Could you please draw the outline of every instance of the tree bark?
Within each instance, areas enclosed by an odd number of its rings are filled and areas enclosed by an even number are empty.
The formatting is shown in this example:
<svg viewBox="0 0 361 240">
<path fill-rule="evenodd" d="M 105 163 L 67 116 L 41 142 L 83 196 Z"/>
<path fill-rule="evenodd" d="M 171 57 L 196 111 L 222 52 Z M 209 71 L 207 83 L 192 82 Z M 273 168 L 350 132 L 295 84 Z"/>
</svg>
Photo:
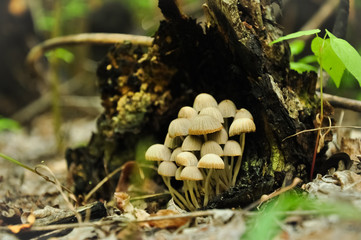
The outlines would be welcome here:
<svg viewBox="0 0 361 240">
<path fill-rule="evenodd" d="M 69 150 L 67 156 L 68 164 L 73 167 L 77 193 L 82 193 L 91 189 L 91 185 L 83 184 L 90 179 L 95 182 L 104 176 L 104 161 L 110 170 L 135 157 L 135 145 L 147 136 L 152 136 L 159 142 L 163 142 L 170 122 L 182 106 L 191 105 L 195 96 L 202 92 L 210 93 L 219 101 L 227 99 L 234 101 L 238 108 L 247 108 L 253 115 L 258 131 L 247 135 L 242 167 L 236 186 L 210 201 L 208 207 L 215 208 L 244 206 L 258 199 L 262 194 L 266 194 L 281 186 L 286 175 L 291 176 L 299 176 L 306 181 L 315 141 L 315 133 L 308 133 L 283 141 L 283 139 L 301 130 L 314 128 L 313 121 L 317 113 L 319 100 L 315 94 L 315 88 L 317 77 L 316 73 L 305 73 L 301 75 L 289 69 L 289 47 L 285 41 L 270 46 L 270 42 L 281 36 L 282 32 L 273 15 L 271 1 L 221 0 L 208 0 L 204 8 L 209 21 L 204 29 L 196 21 L 182 14 L 174 1 L 160 0 L 159 5 L 166 20 L 162 21 L 155 35 L 153 44 L 147 51 L 127 45 L 116 45 L 98 67 L 99 85 L 105 110 L 98 122 L 98 130 L 86 148 Z M 91 171 L 86 173 L 83 160 L 91 159 Z M 98 193 L 103 197 L 109 198 L 111 191 Z M 82 175 L 78 172 L 83 169 Z"/>
</svg>

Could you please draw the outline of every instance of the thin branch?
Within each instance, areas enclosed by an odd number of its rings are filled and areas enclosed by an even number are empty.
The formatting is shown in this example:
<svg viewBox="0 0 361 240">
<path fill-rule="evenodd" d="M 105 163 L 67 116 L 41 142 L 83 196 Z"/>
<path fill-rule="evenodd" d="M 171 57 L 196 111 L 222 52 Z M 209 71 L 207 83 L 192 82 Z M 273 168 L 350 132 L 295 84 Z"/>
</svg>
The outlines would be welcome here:
<svg viewBox="0 0 361 240">
<path fill-rule="evenodd" d="M 58 37 L 47 40 L 39 44 L 32 48 L 27 57 L 26 61 L 29 66 L 33 68 L 35 62 L 46 52 L 53 49 L 64 46 L 73 45 L 85 44 L 102 45 L 119 43 L 130 42 L 135 45 L 147 46 L 151 46 L 153 38 L 145 36 L 125 34 L 103 33 L 85 33 L 81 34 L 78 34 Z"/>
<path fill-rule="evenodd" d="M 323 93 L 323 98 L 329 102 L 330 102 L 331 105 L 335 107 L 340 108 L 352 110 L 357 112 L 361 112 L 361 101 L 356 100 L 342 97 L 337 96 L 329 94 Z M 319 95 L 318 91 L 317 94 Z"/>
</svg>

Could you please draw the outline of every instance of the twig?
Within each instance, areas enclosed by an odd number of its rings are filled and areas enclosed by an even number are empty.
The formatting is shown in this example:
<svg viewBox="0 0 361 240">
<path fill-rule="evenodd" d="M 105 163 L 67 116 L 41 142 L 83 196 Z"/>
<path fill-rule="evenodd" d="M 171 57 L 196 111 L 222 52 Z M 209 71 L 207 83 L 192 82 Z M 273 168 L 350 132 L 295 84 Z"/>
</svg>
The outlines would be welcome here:
<svg viewBox="0 0 361 240">
<path fill-rule="evenodd" d="M 258 200 L 243 209 L 244 211 L 248 211 L 254 208 L 255 207 L 260 205 L 266 201 L 283 193 L 292 189 L 302 181 L 301 179 L 296 177 L 290 185 L 281 188 L 276 190 L 270 194 L 268 195 L 264 195 Z"/>
<path fill-rule="evenodd" d="M 322 127 L 311 129 L 309 129 L 303 130 L 295 134 L 289 136 L 283 139 L 282 141 L 284 141 L 288 139 L 307 132 L 319 131 L 317 130 L 331 129 L 346 128 L 361 129 L 361 127 L 355 126 L 330 126 L 326 127 Z"/>
<path fill-rule="evenodd" d="M 84 202 L 86 203 L 93 194 L 105 183 L 112 177 L 117 173 L 123 169 L 123 165 L 119 167 L 109 174 L 93 188 L 84 198 Z"/>
<path fill-rule="evenodd" d="M 335 107 L 340 108 L 352 110 L 357 112 L 361 112 L 361 101 L 356 100 L 342 97 L 337 96 L 329 94 L 323 93 L 323 98 L 329 102 L 330 102 L 331 105 Z M 319 95 L 319 94 L 317 91 L 316 93 Z"/>
<path fill-rule="evenodd" d="M 45 52 L 58 47 L 70 45 L 88 44 L 101 45 L 120 43 L 126 42 L 130 42 L 135 45 L 147 46 L 151 46 L 153 38 L 145 36 L 126 34 L 102 33 L 84 33 L 78 34 L 58 37 L 47 40 L 39 44 L 32 48 L 27 57 L 27 63 L 31 64 L 38 60 Z"/>
<path fill-rule="evenodd" d="M 31 49 L 27 57 L 26 61 L 30 68 L 36 73 L 34 65 L 37 60 L 42 57 L 44 53 L 50 50 L 63 46 L 85 44 L 102 45 L 119 43 L 130 42 L 135 45 L 147 46 L 151 46 L 153 38 L 145 36 L 125 34 L 103 33 L 81 33 L 83 34 L 78 34 L 58 37 L 47 40 L 37 45 Z"/>
</svg>

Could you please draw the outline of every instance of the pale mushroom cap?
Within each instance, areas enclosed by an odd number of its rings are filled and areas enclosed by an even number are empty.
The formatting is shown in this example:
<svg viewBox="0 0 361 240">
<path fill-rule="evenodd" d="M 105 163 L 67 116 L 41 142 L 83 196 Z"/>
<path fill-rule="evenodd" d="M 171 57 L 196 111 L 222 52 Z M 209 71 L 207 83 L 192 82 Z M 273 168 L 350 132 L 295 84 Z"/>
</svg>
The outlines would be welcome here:
<svg viewBox="0 0 361 240">
<path fill-rule="evenodd" d="M 219 144 L 225 144 L 227 142 L 228 138 L 228 134 L 224 127 L 220 130 L 222 131 L 219 131 L 209 134 L 208 137 L 209 140 L 212 140 L 218 143 Z"/>
<path fill-rule="evenodd" d="M 203 143 L 201 150 L 201 157 L 202 157 L 207 154 L 212 153 L 213 153 L 219 156 L 223 156 L 223 151 L 221 147 L 217 142 L 209 140 L 204 143 Z"/>
<path fill-rule="evenodd" d="M 177 164 L 181 166 L 197 166 L 198 162 L 198 160 L 196 156 L 192 153 L 190 152 L 182 152 L 178 154 L 175 159 Z"/>
<path fill-rule="evenodd" d="M 224 123 L 224 121 L 223 117 L 221 113 L 218 109 L 219 108 L 213 107 L 205 107 L 207 108 L 203 108 L 200 112 L 199 115 L 208 115 L 213 117 L 219 121 L 219 122 Z"/>
<path fill-rule="evenodd" d="M 238 110 L 237 109 L 235 116 L 234 115 L 234 120 L 241 118 L 248 118 L 252 120 L 254 120 L 252 115 L 247 109 L 243 108 L 242 108 Z"/>
<path fill-rule="evenodd" d="M 169 136 L 173 138 L 179 136 L 184 136 L 188 134 L 188 132 L 190 125 L 191 124 L 189 119 L 183 118 L 176 118 L 178 119 L 174 119 L 170 124 L 168 130 Z"/>
<path fill-rule="evenodd" d="M 182 171 L 184 167 L 182 166 L 180 167 L 178 167 L 175 174 L 175 179 L 178 180 L 182 180 L 180 176 L 181 172 Z"/>
<path fill-rule="evenodd" d="M 189 134 L 192 135 L 200 135 L 212 133 L 221 130 L 223 126 L 222 125 L 218 120 L 211 116 L 207 115 L 198 115 L 191 120 L 191 124 L 189 128 Z"/>
<path fill-rule="evenodd" d="M 200 151 L 202 144 L 202 140 L 197 136 L 188 135 L 184 140 L 182 144 L 182 151 Z"/>
<path fill-rule="evenodd" d="M 206 93 L 202 93 L 198 95 L 197 96 L 194 101 L 193 108 L 198 112 L 202 110 L 203 108 L 210 107 L 217 107 L 217 102 L 212 95 Z"/>
<path fill-rule="evenodd" d="M 198 166 L 187 166 L 181 171 L 180 178 L 182 180 L 193 180 L 191 181 L 203 180 L 203 176 L 201 172 L 197 167 Z"/>
<path fill-rule="evenodd" d="M 189 106 L 185 106 L 181 108 L 178 113 L 178 118 L 185 118 L 190 119 L 196 116 L 197 116 L 197 111 L 193 108 Z"/>
<path fill-rule="evenodd" d="M 171 138 L 169 135 L 169 133 L 167 133 L 164 143 L 164 145 L 170 149 L 174 149 L 180 146 L 182 142 L 180 138 L 181 137 L 177 137 Z"/>
<path fill-rule="evenodd" d="M 199 161 L 197 166 L 198 168 L 219 169 L 224 169 L 224 163 L 221 157 L 215 154 L 211 153 L 203 156 Z"/>
<path fill-rule="evenodd" d="M 224 152 L 224 156 L 240 156 L 242 153 L 241 147 L 239 143 L 238 142 L 233 140 L 228 140 L 230 141 L 227 141 L 224 147 L 223 154 Z"/>
<path fill-rule="evenodd" d="M 162 176 L 172 177 L 175 176 L 175 175 L 177 168 L 176 164 L 174 162 L 168 161 L 162 161 L 158 167 L 158 174 Z"/>
<path fill-rule="evenodd" d="M 145 154 L 145 159 L 149 161 L 169 161 L 170 159 L 171 153 L 170 151 L 165 145 L 161 144 L 154 144 L 148 148 Z"/>
<path fill-rule="evenodd" d="M 179 153 L 183 152 L 182 151 L 181 147 L 177 147 L 179 148 L 174 149 L 172 153 L 171 154 L 170 161 L 176 161 L 176 157 Z"/>
<path fill-rule="evenodd" d="M 247 118 L 241 118 L 234 120 L 231 125 L 229 131 L 229 136 L 239 135 L 242 133 L 256 132 L 256 127 L 254 123 L 251 119 Z"/>
<path fill-rule="evenodd" d="M 236 113 L 237 109 L 235 103 L 234 105 L 233 101 L 227 99 L 222 101 L 218 104 L 218 108 L 221 113 L 223 117 L 223 118 L 227 118 L 234 117 Z"/>
</svg>

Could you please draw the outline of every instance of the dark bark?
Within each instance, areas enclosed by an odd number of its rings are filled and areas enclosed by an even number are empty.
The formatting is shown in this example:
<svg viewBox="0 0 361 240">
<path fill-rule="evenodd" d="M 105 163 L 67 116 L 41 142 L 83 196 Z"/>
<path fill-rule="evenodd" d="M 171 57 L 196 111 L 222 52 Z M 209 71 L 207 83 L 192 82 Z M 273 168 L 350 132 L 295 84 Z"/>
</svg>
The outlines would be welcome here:
<svg viewBox="0 0 361 240">
<path fill-rule="evenodd" d="M 208 1 L 206 8 L 211 25 L 204 30 L 195 20 L 182 15 L 173 1 L 160 0 L 159 5 L 167 20 L 161 22 L 152 46 L 146 53 L 124 46 L 115 46 L 101 63 L 98 70 L 100 86 L 105 112 L 99 119 L 97 138 L 105 141 L 91 141 L 85 151 L 90 153 L 97 149 L 93 157 L 99 163 L 105 155 L 113 166 L 134 158 L 134 145 L 146 136 L 153 136 L 159 142 L 163 142 L 169 124 L 182 106 L 191 105 L 194 98 L 198 93 L 205 92 L 212 94 L 217 100 L 230 99 L 234 101 L 238 108 L 247 108 L 254 116 L 257 132 L 246 135 L 246 144 L 241 173 L 236 186 L 210 202 L 209 207 L 231 207 L 244 206 L 259 198 L 263 194 L 268 193 L 281 186 L 286 173 L 306 179 L 309 163 L 312 158 L 315 137 L 315 133 L 308 133 L 283 141 L 284 138 L 301 130 L 313 128 L 313 120 L 317 112 L 318 100 L 315 93 L 316 74 L 310 73 L 300 75 L 289 69 L 289 49 L 287 43 L 283 42 L 270 46 L 270 42 L 283 35 L 273 16 L 270 2 L 264 1 L 258 4 L 253 1 Z M 77 188 L 78 193 L 87 192 L 91 186 L 84 189 L 80 182 Z M 96 175 L 100 176 L 105 174 L 98 169 Z M 92 172 L 85 175 L 90 178 L 96 173 Z M 76 161 L 68 157 L 68 163 Z M 101 196 L 108 197 L 109 191 Z M 69 150 L 70 157 L 74 150 Z M 109 143 L 112 147 L 106 148 Z"/>
</svg>

